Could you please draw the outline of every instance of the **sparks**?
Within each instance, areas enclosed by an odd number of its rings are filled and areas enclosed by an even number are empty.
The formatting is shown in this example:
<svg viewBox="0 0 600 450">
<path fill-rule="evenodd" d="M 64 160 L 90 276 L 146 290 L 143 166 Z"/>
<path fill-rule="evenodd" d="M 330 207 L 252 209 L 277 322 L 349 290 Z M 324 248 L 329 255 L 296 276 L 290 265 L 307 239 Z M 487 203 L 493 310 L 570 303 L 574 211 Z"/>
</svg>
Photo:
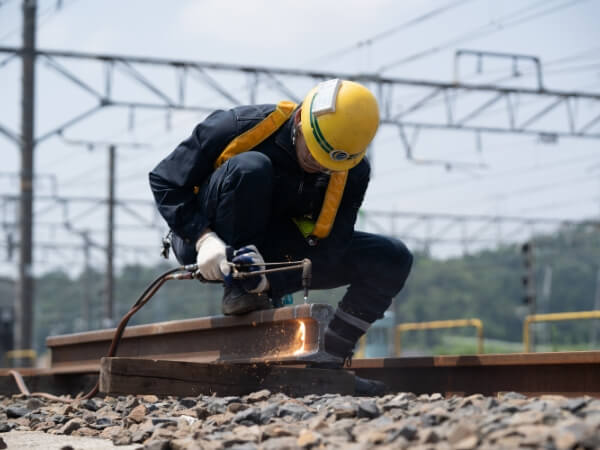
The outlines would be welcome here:
<svg viewBox="0 0 600 450">
<path fill-rule="evenodd" d="M 297 340 L 299 346 L 298 347 L 293 353 L 294 355 L 298 355 L 304 353 L 305 349 L 306 328 L 304 322 L 302 321 L 297 321 L 299 322 L 299 326 L 298 330 L 296 334 L 296 342 Z"/>
</svg>

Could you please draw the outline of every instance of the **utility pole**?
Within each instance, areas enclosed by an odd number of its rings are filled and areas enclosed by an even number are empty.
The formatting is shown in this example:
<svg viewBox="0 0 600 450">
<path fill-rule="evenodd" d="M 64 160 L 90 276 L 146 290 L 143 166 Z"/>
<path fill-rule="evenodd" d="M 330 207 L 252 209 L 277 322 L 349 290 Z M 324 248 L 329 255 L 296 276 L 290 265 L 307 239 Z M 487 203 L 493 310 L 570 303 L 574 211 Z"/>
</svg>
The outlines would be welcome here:
<svg viewBox="0 0 600 450">
<path fill-rule="evenodd" d="M 135 142 L 120 142 L 74 140 L 63 137 L 63 141 L 69 145 L 84 146 L 91 150 L 97 147 L 108 148 L 108 187 L 107 210 L 107 233 L 106 256 L 106 269 L 103 312 L 102 326 L 107 327 L 112 327 L 114 320 L 114 240 L 116 193 L 116 179 L 115 175 L 116 167 L 117 147 L 139 148 L 148 147 L 148 144 Z"/>
<path fill-rule="evenodd" d="M 529 314 L 532 315 L 536 314 L 536 289 L 534 263 L 533 244 L 531 240 L 524 243 L 521 248 L 522 256 L 523 257 L 524 273 L 522 278 L 522 282 L 524 289 L 523 303 L 529 307 Z M 535 338 L 535 333 L 532 333 L 530 340 L 532 350 L 534 350 Z"/>
<path fill-rule="evenodd" d="M 114 298 L 114 267 L 113 263 L 114 255 L 114 218 L 115 196 L 115 169 L 116 145 L 109 145 L 108 196 L 107 233 L 106 262 L 106 277 L 104 315 L 104 326 L 112 326 L 113 320 Z"/>
<path fill-rule="evenodd" d="M 90 268 L 91 270 L 90 261 L 90 247 L 91 245 L 88 231 L 84 231 L 82 234 L 83 241 L 84 261 L 84 272 L 83 276 L 84 288 L 84 296 L 82 317 L 84 325 L 86 331 L 91 329 L 91 297 Z"/>
<path fill-rule="evenodd" d="M 33 224 L 33 184 L 34 162 L 34 108 L 35 86 L 35 41 L 37 0 L 23 0 L 23 43 L 22 66 L 22 98 L 21 137 L 20 141 L 21 153 L 20 191 L 19 212 L 20 241 L 19 252 L 19 276 L 15 309 L 16 322 L 15 333 L 15 349 L 28 349 L 32 348 L 33 302 L 33 295 L 34 289 L 32 265 L 33 261 L 32 246 Z"/>
<path fill-rule="evenodd" d="M 546 265 L 544 269 L 540 299 L 539 305 L 537 305 L 540 313 L 550 313 L 550 302 L 552 291 L 552 286 L 553 270 L 550 265 Z M 551 343 L 550 327 L 548 323 L 540 323 L 541 328 L 541 332 L 543 339 L 546 343 Z"/>
</svg>

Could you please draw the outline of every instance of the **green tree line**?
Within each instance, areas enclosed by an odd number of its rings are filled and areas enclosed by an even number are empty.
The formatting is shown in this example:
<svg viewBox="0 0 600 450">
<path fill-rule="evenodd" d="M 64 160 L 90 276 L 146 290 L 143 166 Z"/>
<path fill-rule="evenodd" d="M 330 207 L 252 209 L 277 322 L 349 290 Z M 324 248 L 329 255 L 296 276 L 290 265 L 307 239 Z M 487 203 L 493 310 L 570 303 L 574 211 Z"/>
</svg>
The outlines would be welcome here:
<svg viewBox="0 0 600 450">
<path fill-rule="evenodd" d="M 510 244 L 455 257 L 441 259 L 432 257 L 425 253 L 415 252 L 415 262 L 405 289 L 395 298 L 391 309 L 394 313 L 396 322 L 409 322 L 479 317 L 484 323 L 486 338 L 517 342 L 521 342 L 523 318 L 528 309 L 523 303 L 524 291 L 522 281 L 524 270 L 520 244 Z M 600 230 L 589 225 L 564 229 L 534 237 L 535 275 L 538 291 L 538 313 L 587 310 L 594 309 L 597 276 L 600 269 Z M 96 271 L 72 277 L 61 271 L 53 271 L 36 279 L 35 304 L 35 348 L 43 353 L 47 336 L 103 327 L 103 273 Z M 219 285 L 201 283 L 194 280 L 167 282 L 130 323 L 137 324 L 188 318 L 219 314 L 222 290 Z M 174 266 L 176 262 L 172 260 L 153 267 L 131 265 L 124 268 L 117 275 L 115 282 L 116 321 L 128 310 L 149 283 L 160 273 Z M 552 338 L 566 344 L 585 344 L 589 341 L 594 320 L 554 324 L 551 329 Z M 311 301 L 335 305 L 343 295 L 344 287 L 328 291 L 311 292 Z M 548 267 L 552 270 L 551 295 L 543 299 L 539 292 Z M 84 318 L 86 291 L 90 302 L 89 325 Z M 434 332 L 427 338 L 433 346 L 439 339 Z M 295 297 L 295 304 L 302 301 L 299 295 Z M 473 335 L 472 331 L 465 330 L 462 334 Z M 2 296 L 8 295 L 5 288 Z"/>
</svg>

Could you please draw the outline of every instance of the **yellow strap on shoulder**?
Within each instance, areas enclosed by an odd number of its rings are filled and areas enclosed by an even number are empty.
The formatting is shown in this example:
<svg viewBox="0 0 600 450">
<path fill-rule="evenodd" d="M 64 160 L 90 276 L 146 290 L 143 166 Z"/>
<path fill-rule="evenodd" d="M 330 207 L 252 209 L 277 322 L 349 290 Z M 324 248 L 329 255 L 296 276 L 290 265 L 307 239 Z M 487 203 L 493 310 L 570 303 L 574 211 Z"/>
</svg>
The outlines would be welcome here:
<svg viewBox="0 0 600 450">
<path fill-rule="evenodd" d="M 348 174 L 348 170 L 340 172 L 335 172 L 331 174 L 320 213 L 312 233 L 313 236 L 319 238 L 324 238 L 328 236 L 333 225 L 344 191 Z"/>
<path fill-rule="evenodd" d="M 243 133 L 232 140 L 217 159 L 214 165 L 215 169 L 231 158 L 241 153 L 249 150 L 260 144 L 284 124 L 289 118 L 297 106 L 296 103 L 289 101 L 282 101 L 277 104 L 276 109 L 265 118 L 253 127 Z"/>
<path fill-rule="evenodd" d="M 277 104 L 276 109 L 260 122 L 253 127 L 232 140 L 217 159 L 214 165 L 215 169 L 232 157 L 256 147 L 271 135 L 287 121 L 297 107 L 296 103 L 289 101 L 282 101 Z M 318 218 L 310 234 L 317 238 L 324 238 L 328 236 L 333 225 L 343 194 L 347 179 L 348 171 L 334 172 L 330 177 L 322 208 Z M 301 229 L 303 233 L 310 232 L 305 223 Z"/>
</svg>

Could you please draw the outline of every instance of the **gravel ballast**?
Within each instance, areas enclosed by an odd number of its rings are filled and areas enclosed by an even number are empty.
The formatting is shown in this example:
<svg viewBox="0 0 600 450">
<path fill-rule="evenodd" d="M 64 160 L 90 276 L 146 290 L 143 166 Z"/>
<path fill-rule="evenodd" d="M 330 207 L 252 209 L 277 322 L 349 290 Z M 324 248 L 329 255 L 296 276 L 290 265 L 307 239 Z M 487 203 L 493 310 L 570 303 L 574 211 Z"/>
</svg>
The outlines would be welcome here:
<svg viewBox="0 0 600 450">
<path fill-rule="evenodd" d="M 52 435 L 110 439 L 114 445 L 156 450 L 179 449 L 212 449 L 229 448 L 241 450 L 262 449 L 332 448 L 347 449 L 393 448 L 438 449 L 508 448 L 587 449 L 600 448 L 600 400 L 588 397 L 570 398 L 559 396 L 544 396 L 529 398 L 517 393 L 506 393 L 493 398 L 480 395 L 445 398 L 439 394 L 416 396 L 410 393 L 401 393 L 375 398 L 327 395 L 293 398 L 263 390 L 241 397 L 226 397 L 204 396 L 180 398 L 158 398 L 154 396 L 128 396 L 96 398 L 67 404 L 44 399 L 21 396 L 0 397 L 0 449 L 10 433 L 40 431 Z"/>
</svg>

